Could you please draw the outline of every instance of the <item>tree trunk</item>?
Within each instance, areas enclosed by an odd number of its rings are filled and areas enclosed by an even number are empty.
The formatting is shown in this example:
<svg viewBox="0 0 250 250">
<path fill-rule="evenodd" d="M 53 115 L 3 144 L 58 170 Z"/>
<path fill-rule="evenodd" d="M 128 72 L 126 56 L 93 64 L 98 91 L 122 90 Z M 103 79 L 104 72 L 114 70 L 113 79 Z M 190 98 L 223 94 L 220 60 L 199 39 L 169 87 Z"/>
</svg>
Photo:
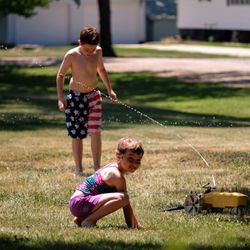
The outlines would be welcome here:
<svg viewBox="0 0 250 250">
<path fill-rule="evenodd" d="M 116 55 L 112 47 L 111 25 L 111 19 L 110 4 L 110 0 L 98 0 L 99 13 L 100 31 L 100 37 L 101 39 L 100 44 L 102 48 L 103 52 L 103 56 L 111 57 L 115 57 Z"/>
</svg>

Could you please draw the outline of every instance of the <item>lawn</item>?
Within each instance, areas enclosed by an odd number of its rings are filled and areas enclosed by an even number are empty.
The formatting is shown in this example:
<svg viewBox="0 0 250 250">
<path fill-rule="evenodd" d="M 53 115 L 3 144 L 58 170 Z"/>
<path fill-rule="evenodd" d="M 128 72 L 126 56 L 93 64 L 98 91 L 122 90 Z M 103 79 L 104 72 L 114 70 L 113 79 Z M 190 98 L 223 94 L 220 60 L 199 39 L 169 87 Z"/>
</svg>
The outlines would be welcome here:
<svg viewBox="0 0 250 250">
<path fill-rule="evenodd" d="M 115 73 L 109 75 L 120 101 L 117 105 L 107 101 L 103 87 L 104 99 L 103 151 L 102 158 L 103 164 L 113 161 L 115 147 L 118 139 L 124 135 L 136 136 L 143 141 L 145 152 L 141 168 L 135 173 L 127 176 L 128 188 L 131 202 L 141 223 L 145 226 L 143 230 L 131 230 L 126 228 L 121 210 L 98 221 L 98 227 L 91 229 L 77 228 L 73 223 L 67 204 L 68 199 L 81 179 L 73 177 L 73 163 L 71 155 L 70 141 L 65 132 L 64 115 L 57 110 L 55 75 L 59 66 L 26 68 L 1 66 L 0 77 L 0 148 L 0 248 L 5 250 L 22 249 L 38 250 L 49 249 L 178 249 L 220 249 L 241 250 L 250 248 L 249 202 L 247 214 L 242 219 L 225 213 L 220 214 L 203 212 L 194 218 L 183 211 L 163 212 L 166 208 L 182 204 L 186 196 L 191 190 L 201 192 L 201 187 L 215 177 L 218 190 L 237 191 L 250 195 L 250 144 L 250 114 L 250 89 L 232 88 L 217 84 L 197 84 L 185 83 L 174 78 L 163 78 L 151 73 Z M 85 139 L 84 160 L 85 176 L 93 172 L 89 139 Z M 210 165 L 206 166 L 199 155 L 189 145 L 192 144 Z"/>
<path fill-rule="evenodd" d="M 119 57 L 159 57 L 182 58 L 218 58 L 222 55 L 211 54 L 199 53 L 190 52 L 172 51 L 164 51 L 155 49 L 143 48 L 125 48 L 121 46 L 117 45 L 113 47 L 115 52 Z M 40 47 L 33 49 L 22 48 L 18 47 L 10 48 L 4 47 L 0 47 L 0 59 L 4 57 L 31 57 L 29 58 L 38 57 L 50 57 L 52 58 L 57 57 L 61 58 L 66 53 L 64 52 L 74 47 L 75 46 L 48 46 L 46 47 Z M 223 58 L 233 58 L 232 56 L 224 55 Z"/>
</svg>

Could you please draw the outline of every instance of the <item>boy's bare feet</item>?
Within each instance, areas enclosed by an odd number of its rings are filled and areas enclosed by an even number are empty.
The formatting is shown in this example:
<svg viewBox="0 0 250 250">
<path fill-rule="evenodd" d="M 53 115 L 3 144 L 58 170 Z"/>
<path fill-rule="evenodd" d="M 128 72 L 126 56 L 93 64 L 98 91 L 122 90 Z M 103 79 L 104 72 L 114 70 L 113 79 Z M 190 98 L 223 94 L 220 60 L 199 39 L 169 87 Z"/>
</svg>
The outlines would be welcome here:
<svg viewBox="0 0 250 250">
<path fill-rule="evenodd" d="M 74 176 L 78 177 L 79 176 L 83 176 L 83 170 L 76 170 L 74 174 Z"/>
</svg>

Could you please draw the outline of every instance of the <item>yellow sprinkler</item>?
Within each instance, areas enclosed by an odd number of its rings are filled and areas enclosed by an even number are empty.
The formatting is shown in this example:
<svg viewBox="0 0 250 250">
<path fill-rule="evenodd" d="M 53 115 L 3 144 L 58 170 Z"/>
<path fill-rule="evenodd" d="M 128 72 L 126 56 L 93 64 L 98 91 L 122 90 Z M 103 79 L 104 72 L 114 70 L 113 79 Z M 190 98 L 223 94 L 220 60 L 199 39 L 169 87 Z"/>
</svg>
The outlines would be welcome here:
<svg viewBox="0 0 250 250">
<path fill-rule="evenodd" d="M 215 188 L 212 188 L 209 183 L 202 187 L 205 188 L 205 192 L 202 194 L 197 194 L 192 192 L 186 196 L 184 203 L 184 208 L 187 213 L 194 215 L 204 210 L 211 212 L 222 212 L 226 209 L 232 214 L 240 216 L 243 216 L 245 211 L 244 211 L 247 205 L 248 196 L 244 194 L 236 192 L 219 192 L 215 191 Z"/>
<path fill-rule="evenodd" d="M 237 192 L 219 192 L 215 191 L 215 185 L 211 188 L 210 182 L 202 187 L 206 189 L 203 194 L 199 194 L 192 192 L 185 197 L 184 204 L 176 207 L 165 209 L 162 211 L 171 211 L 183 209 L 190 215 L 195 215 L 203 211 L 212 212 L 228 212 L 233 215 L 243 216 L 247 207 L 248 197 L 247 195 Z"/>
</svg>

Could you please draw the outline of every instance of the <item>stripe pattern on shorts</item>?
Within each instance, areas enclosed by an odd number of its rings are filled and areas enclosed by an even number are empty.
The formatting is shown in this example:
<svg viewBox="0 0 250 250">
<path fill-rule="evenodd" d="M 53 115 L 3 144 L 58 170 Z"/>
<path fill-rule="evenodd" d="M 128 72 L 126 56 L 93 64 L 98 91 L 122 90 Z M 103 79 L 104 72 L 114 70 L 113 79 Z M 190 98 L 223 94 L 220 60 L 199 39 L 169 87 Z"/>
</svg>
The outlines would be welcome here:
<svg viewBox="0 0 250 250">
<path fill-rule="evenodd" d="M 88 135 L 90 133 L 100 132 L 101 131 L 102 119 L 102 98 L 101 93 L 99 90 L 95 90 L 89 94 L 87 94 L 89 111 L 88 118 L 87 131 Z"/>
</svg>

